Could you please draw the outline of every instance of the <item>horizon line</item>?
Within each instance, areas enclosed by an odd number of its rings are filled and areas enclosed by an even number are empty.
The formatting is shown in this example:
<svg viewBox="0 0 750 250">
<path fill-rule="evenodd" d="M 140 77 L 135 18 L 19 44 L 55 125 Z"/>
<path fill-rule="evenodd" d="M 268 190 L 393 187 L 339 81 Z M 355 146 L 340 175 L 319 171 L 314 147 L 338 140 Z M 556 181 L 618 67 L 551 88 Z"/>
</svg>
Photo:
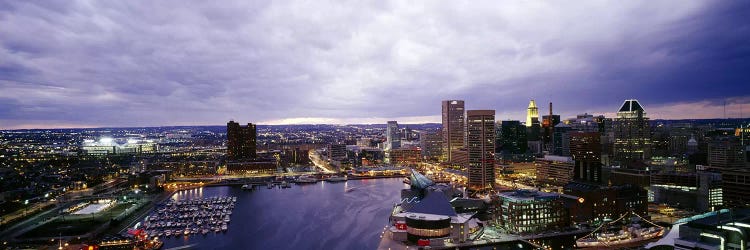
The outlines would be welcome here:
<svg viewBox="0 0 750 250">
<path fill-rule="evenodd" d="M 92 126 L 88 127 L 84 126 L 58 127 L 42 128 L 38 127 L 32 128 L 9 128 L 11 129 L 0 128 L 0 131 L 38 130 L 52 130 L 75 129 L 107 129 L 130 128 L 151 128 L 174 127 L 212 127 L 227 126 L 222 124 L 213 124 L 199 125 L 158 125 L 136 126 Z M 322 125 L 346 126 L 363 125 L 386 125 L 386 123 L 299 123 L 277 124 L 255 123 L 255 125 L 268 126 L 299 126 Z M 648 119 L 651 121 L 673 121 L 696 120 L 737 120 L 750 119 L 750 117 L 729 117 L 725 118 L 691 118 L 669 119 Z M 423 122 L 421 123 L 399 123 L 407 125 L 443 124 L 440 122 Z M 520 120 L 506 119 L 504 120 L 496 120 L 496 122 L 507 121 L 516 121 L 523 122 Z"/>
</svg>

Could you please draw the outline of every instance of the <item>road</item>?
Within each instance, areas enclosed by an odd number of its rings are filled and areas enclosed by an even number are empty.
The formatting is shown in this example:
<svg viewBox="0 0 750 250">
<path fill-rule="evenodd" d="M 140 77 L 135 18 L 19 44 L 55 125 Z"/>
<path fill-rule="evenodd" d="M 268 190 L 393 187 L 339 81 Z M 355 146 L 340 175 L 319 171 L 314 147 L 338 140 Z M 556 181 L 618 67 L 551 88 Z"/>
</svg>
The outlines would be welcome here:
<svg viewBox="0 0 750 250">
<path fill-rule="evenodd" d="M 54 218 L 57 214 L 61 207 L 64 207 L 70 204 L 55 207 L 26 219 L 23 221 L 11 226 L 0 233 L 0 238 L 5 239 L 3 240 L 11 239 L 22 233 L 27 231 L 37 226 L 39 223 L 46 222 L 45 218 Z"/>
<path fill-rule="evenodd" d="M 310 150 L 309 153 L 309 157 L 312 163 L 317 167 L 323 170 L 324 172 L 329 173 L 337 173 L 331 169 L 333 168 L 327 161 L 323 160 L 319 153 L 315 150 Z"/>
<path fill-rule="evenodd" d="M 19 210 L 8 215 L 2 217 L 3 219 L 0 223 L 0 227 L 5 225 L 10 222 L 19 218 L 23 218 L 24 217 L 28 214 L 34 213 L 47 206 L 52 205 L 56 203 L 55 201 L 46 201 L 48 202 L 38 203 L 30 206 L 30 208 L 26 209 Z"/>
</svg>

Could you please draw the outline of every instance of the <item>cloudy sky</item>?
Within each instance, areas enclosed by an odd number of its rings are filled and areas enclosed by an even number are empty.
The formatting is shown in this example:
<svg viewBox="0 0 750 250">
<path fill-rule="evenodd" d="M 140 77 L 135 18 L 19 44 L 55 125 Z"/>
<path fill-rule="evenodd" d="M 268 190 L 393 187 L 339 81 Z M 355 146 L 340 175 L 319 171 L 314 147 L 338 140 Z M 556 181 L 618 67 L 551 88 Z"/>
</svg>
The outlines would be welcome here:
<svg viewBox="0 0 750 250">
<path fill-rule="evenodd" d="M 225 124 L 229 120 L 267 124 L 308 123 L 382 123 L 393 118 L 401 122 L 439 122 L 441 99 L 464 99 L 468 109 L 497 109 L 497 120 L 523 119 L 529 99 L 535 99 L 545 114 L 547 102 L 555 103 L 555 112 L 567 117 L 579 113 L 612 114 L 625 99 L 638 98 L 651 118 L 723 118 L 725 103 L 728 117 L 750 116 L 750 1 L 507 1 L 296 1 L 0 1 L 0 129 L 24 128 Z"/>
</svg>

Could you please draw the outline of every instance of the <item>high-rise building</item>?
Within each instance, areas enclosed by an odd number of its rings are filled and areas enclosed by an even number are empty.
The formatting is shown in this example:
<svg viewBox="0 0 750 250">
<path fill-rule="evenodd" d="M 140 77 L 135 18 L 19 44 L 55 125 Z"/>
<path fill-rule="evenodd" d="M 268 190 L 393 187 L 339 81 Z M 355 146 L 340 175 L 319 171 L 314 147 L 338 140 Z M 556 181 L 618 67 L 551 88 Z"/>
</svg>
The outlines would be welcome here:
<svg viewBox="0 0 750 250">
<path fill-rule="evenodd" d="M 453 159 L 452 155 L 454 151 L 464 148 L 465 132 L 465 127 L 464 100 L 446 100 L 442 102 L 442 123 L 443 145 L 443 154 L 445 155 L 444 160 L 451 163 Z"/>
<path fill-rule="evenodd" d="M 629 99 L 624 101 L 621 107 L 617 113 L 617 117 L 613 124 L 614 136 L 614 160 L 619 161 L 621 164 L 628 165 L 635 161 L 642 161 L 650 158 L 651 141 L 650 136 L 649 121 L 643 108 L 637 100 L 633 99 Z"/>
<path fill-rule="evenodd" d="M 715 168 L 740 168 L 745 167 L 745 152 L 744 148 L 739 141 L 734 138 L 728 137 L 721 138 L 716 138 L 708 144 L 708 165 Z"/>
<path fill-rule="evenodd" d="M 602 182 L 601 146 L 599 132 L 570 132 L 570 152 L 575 163 L 574 174 L 574 179 L 590 182 L 598 183 Z"/>
<path fill-rule="evenodd" d="M 385 150 L 389 150 L 396 149 L 400 148 L 401 142 L 401 134 L 398 125 L 397 121 L 388 121 L 387 123 L 386 134 L 386 143 Z"/>
<path fill-rule="evenodd" d="M 525 125 L 527 126 L 527 145 L 529 150 L 534 154 L 541 154 L 543 149 L 543 139 L 541 135 L 541 131 L 542 129 L 539 120 L 538 108 L 537 107 L 534 100 L 531 100 L 529 106 L 527 110 L 527 120 Z"/>
<path fill-rule="evenodd" d="M 227 122 L 227 155 L 230 160 L 249 160 L 257 158 L 256 151 L 256 144 L 257 134 L 256 125 L 249 123 L 245 126 L 241 126 L 240 124 L 233 121 Z"/>
<path fill-rule="evenodd" d="M 500 144 L 497 152 L 501 152 L 504 154 L 522 154 L 526 153 L 528 147 L 527 142 L 526 131 L 526 127 L 516 120 L 507 120 L 501 122 L 498 143 Z"/>
<path fill-rule="evenodd" d="M 423 131 L 419 133 L 420 142 L 420 146 L 422 149 L 422 155 L 425 159 L 432 160 L 439 160 L 442 156 L 442 139 L 440 131 Z"/>
<path fill-rule="evenodd" d="M 531 100 L 527 109 L 527 115 L 526 122 L 525 126 L 530 127 L 535 124 L 539 124 L 539 119 L 538 108 L 535 103 L 535 100 Z"/>
<path fill-rule="evenodd" d="M 553 146 L 552 151 L 554 155 L 565 156 L 570 156 L 570 140 L 569 135 L 571 131 L 571 127 L 569 125 L 562 123 L 561 123 L 556 126 L 555 127 L 553 135 Z"/>
<path fill-rule="evenodd" d="M 472 190 L 480 190 L 494 187 L 495 177 L 494 167 L 495 133 L 495 110 L 469 110 L 467 113 L 467 140 L 468 162 L 468 188 Z"/>
</svg>

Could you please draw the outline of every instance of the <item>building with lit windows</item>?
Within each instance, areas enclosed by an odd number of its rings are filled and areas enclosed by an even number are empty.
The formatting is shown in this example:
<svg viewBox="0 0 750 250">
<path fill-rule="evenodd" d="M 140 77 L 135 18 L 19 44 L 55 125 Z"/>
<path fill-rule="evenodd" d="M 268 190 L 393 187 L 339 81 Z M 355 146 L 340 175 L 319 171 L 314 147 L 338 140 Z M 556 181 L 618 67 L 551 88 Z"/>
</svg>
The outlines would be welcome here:
<svg viewBox="0 0 750 250">
<path fill-rule="evenodd" d="M 583 202 L 574 214 L 571 215 L 579 222 L 588 222 L 601 221 L 605 219 L 615 219 L 623 214 L 631 211 L 645 217 L 648 210 L 648 192 L 644 189 L 632 185 L 606 186 L 588 183 L 573 182 L 564 186 L 564 192 L 565 194 L 581 198 Z"/>
<path fill-rule="evenodd" d="M 744 147 L 738 139 L 730 137 L 723 137 L 717 138 L 708 143 L 708 165 L 714 168 L 742 168 L 746 166 L 746 155 Z"/>
<path fill-rule="evenodd" d="M 264 175 L 273 174 L 277 172 L 277 168 L 278 166 L 277 162 L 271 159 L 267 159 L 265 160 L 241 161 L 233 161 L 226 164 L 227 173 L 234 175 Z"/>
<path fill-rule="evenodd" d="M 419 133 L 420 141 L 420 146 L 422 150 L 422 155 L 425 159 L 432 160 L 437 160 L 441 159 L 442 155 L 442 139 L 440 131 L 423 131 Z"/>
<path fill-rule="evenodd" d="M 600 135 L 599 132 L 570 132 L 570 152 L 575 164 L 575 179 L 580 180 L 597 183 L 601 183 L 603 181 L 602 176 L 601 151 Z"/>
<path fill-rule="evenodd" d="M 444 160 L 447 162 L 453 162 L 453 152 L 462 148 L 464 148 L 465 132 L 465 119 L 464 100 L 446 100 L 442 102 L 442 127 L 443 149 L 443 154 L 445 154 Z"/>
<path fill-rule="evenodd" d="M 495 145 L 495 110 L 469 110 L 467 113 L 467 140 L 468 162 L 467 172 L 468 180 L 468 189 L 475 190 L 492 189 L 495 185 L 495 169 L 494 165 L 495 161 L 494 157 Z"/>
<path fill-rule="evenodd" d="M 533 233 L 565 228 L 571 225 L 570 217 L 560 194 L 554 193 L 548 193 L 531 190 L 517 190 L 513 192 L 498 193 L 499 205 L 495 207 L 495 212 L 496 222 L 498 226 L 513 233 Z"/>
<path fill-rule="evenodd" d="M 732 169 L 721 169 L 722 192 L 724 205 L 728 207 L 746 207 L 750 206 L 750 170 L 743 168 L 736 168 Z"/>
<path fill-rule="evenodd" d="M 408 147 L 406 148 L 400 148 L 389 151 L 390 163 L 393 164 L 405 164 L 409 165 L 421 163 L 422 159 L 422 152 L 421 148 L 417 147 Z"/>
<path fill-rule="evenodd" d="M 457 149 L 450 153 L 452 158 L 449 164 L 454 167 L 459 167 L 457 168 L 463 169 L 467 167 L 468 165 L 468 161 L 469 157 L 467 149 L 463 148 L 461 149 Z"/>
<path fill-rule="evenodd" d="M 552 138 L 552 150 L 551 150 L 554 155 L 563 156 L 570 156 L 571 151 L 570 138 L 571 128 L 568 124 L 561 123 L 554 127 L 554 132 Z"/>
<path fill-rule="evenodd" d="M 570 157 L 550 156 L 545 156 L 545 158 L 537 158 L 534 163 L 537 182 L 548 184 L 557 185 L 564 185 L 573 180 L 574 170 L 574 161 Z"/>
<path fill-rule="evenodd" d="M 227 155 L 230 160 L 249 160 L 257 157 L 257 153 L 256 149 L 257 131 L 255 124 L 249 123 L 245 126 L 241 126 L 240 124 L 230 120 L 227 124 Z"/>
<path fill-rule="evenodd" d="M 528 145 L 526 133 L 526 127 L 516 120 L 505 120 L 500 123 L 500 130 L 498 134 L 500 136 L 497 140 L 499 144 L 496 152 L 506 155 L 521 154 L 527 153 Z"/>
<path fill-rule="evenodd" d="M 685 207 L 694 209 L 699 212 L 712 211 L 723 207 L 721 180 L 721 174 L 717 172 L 702 171 L 700 170 L 696 172 L 686 173 L 677 172 L 652 174 L 650 183 L 649 190 L 653 195 L 653 202 L 660 204 L 666 204 L 672 206 Z"/>
<path fill-rule="evenodd" d="M 527 109 L 526 125 L 527 127 L 531 127 L 534 125 L 540 125 L 539 120 L 539 115 L 538 108 L 536 105 L 535 100 L 531 100 Z"/>
<path fill-rule="evenodd" d="M 527 118 L 526 123 L 527 131 L 526 136 L 528 149 L 534 154 L 541 154 L 543 147 L 543 139 L 541 135 L 542 130 L 541 125 L 539 119 L 538 108 L 537 108 L 534 100 L 531 100 L 527 109 Z"/>
<path fill-rule="evenodd" d="M 102 137 L 98 141 L 90 140 L 84 140 L 81 149 L 84 155 L 101 156 L 105 155 L 128 154 L 155 153 L 158 151 L 158 144 L 151 140 L 131 139 L 117 139 L 106 137 Z"/>
<path fill-rule="evenodd" d="M 456 198 L 452 188 L 444 184 L 437 184 L 411 168 L 409 177 L 410 183 L 410 188 L 401 191 L 401 202 L 395 206 L 389 219 L 390 223 L 385 236 L 394 241 L 403 243 L 407 245 L 432 246 L 440 247 L 447 242 L 459 243 L 469 241 L 481 231 L 481 224 L 475 216 L 476 212 L 458 213 L 449 200 Z"/>
<path fill-rule="evenodd" d="M 385 151 L 401 148 L 401 135 L 397 121 L 389 121 L 387 122 L 386 133 Z"/>
<path fill-rule="evenodd" d="M 651 142 L 649 120 L 643 108 L 637 100 L 633 99 L 629 99 L 624 101 L 617 113 L 617 117 L 613 122 L 614 140 L 613 150 L 614 156 L 614 160 L 619 162 L 624 165 L 628 165 L 634 161 L 642 161 L 650 158 Z"/>
<path fill-rule="evenodd" d="M 750 241 L 750 209 L 723 209 L 716 211 L 710 212 L 679 220 L 666 236 L 651 246 L 646 246 L 656 250 L 655 246 L 666 246 L 674 249 L 685 250 L 699 249 L 708 250 L 733 249 L 748 249 Z"/>
</svg>

